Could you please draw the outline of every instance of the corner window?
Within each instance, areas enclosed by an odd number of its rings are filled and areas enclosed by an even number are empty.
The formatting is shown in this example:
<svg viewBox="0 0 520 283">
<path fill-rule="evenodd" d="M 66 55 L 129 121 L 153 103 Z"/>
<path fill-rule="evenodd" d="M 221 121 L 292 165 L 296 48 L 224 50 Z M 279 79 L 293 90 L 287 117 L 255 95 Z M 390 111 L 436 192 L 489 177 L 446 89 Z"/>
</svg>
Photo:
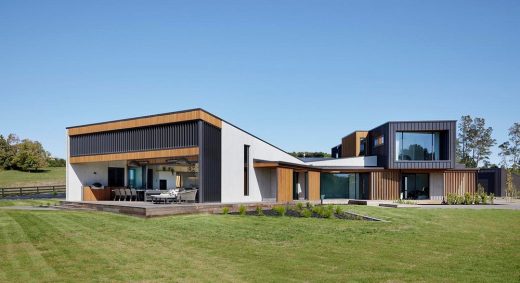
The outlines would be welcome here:
<svg viewBox="0 0 520 283">
<path fill-rule="evenodd" d="M 250 146 L 248 145 L 244 145 L 244 196 L 248 196 L 249 194 L 249 168 Z"/>
<path fill-rule="evenodd" d="M 384 136 L 383 135 L 376 137 L 374 140 L 374 147 L 380 146 L 384 144 Z"/>
</svg>

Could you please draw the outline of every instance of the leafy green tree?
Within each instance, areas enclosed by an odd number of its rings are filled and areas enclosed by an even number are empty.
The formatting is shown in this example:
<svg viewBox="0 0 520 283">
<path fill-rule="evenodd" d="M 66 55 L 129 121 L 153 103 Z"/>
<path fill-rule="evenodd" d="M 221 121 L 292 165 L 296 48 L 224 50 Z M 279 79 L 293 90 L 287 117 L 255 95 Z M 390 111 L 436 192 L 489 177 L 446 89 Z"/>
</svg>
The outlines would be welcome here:
<svg viewBox="0 0 520 283">
<path fill-rule="evenodd" d="M 474 142 L 471 147 L 472 151 L 472 158 L 478 168 L 480 162 L 487 161 L 491 154 L 491 148 L 496 144 L 496 140 L 492 138 L 492 134 L 493 130 L 492 127 L 486 127 L 484 118 L 475 118 L 471 130 L 474 132 L 475 138 Z"/>
<path fill-rule="evenodd" d="M 16 154 L 17 150 L 16 146 L 19 142 L 19 138 L 14 134 L 9 134 L 7 139 L 0 135 L 0 167 L 7 169 L 15 169 L 16 165 L 14 162 L 14 158 Z"/>
<path fill-rule="evenodd" d="M 50 157 L 50 154 L 47 155 L 49 155 L 48 162 L 48 166 L 51 167 L 64 167 L 66 166 L 66 162 L 65 159 L 53 157 Z"/>
<path fill-rule="evenodd" d="M 458 125 L 458 133 L 457 154 L 458 160 L 462 163 L 466 164 L 469 159 L 468 151 L 469 144 L 472 144 L 474 137 L 474 133 L 471 129 L 471 124 L 472 126 L 473 120 L 470 115 L 462 116 Z"/>
<path fill-rule="evenodd" d="M 488 166 L 492 146 L 496 144 L 496 140 L 492 138 L 492 134 L 493 130 L 492 127 L 486 127 L 485 120 L 484 118 L 472 118 L 468 115 L 461 117 L 461 121 L 459 122 L 458 145 L 457 154 L 459 162 L 463 163 L 467 167 L 478 167 L 482 163 Z"/>
<path fill-rule="evenodd" d="M 500 152 L 499 155 L 501 158 L 501 165 L 506 168 L 510 168 L 516 171 L 520 171 L 520 123 L 514 123 L 509 129 L 508 137 L 509 135 L 509 140 L 499 145 Z"/>
<path fill-rule="evenodd" d="M 48 157 L 46 152 L 40 142 L 32 141 L 28 139 L 24 139 L 22 142 L 16 145 L 17 149 L 17 152 L 13 160 L 14 164 L 22 170 L 26 171 L 32 169 L 36 171 L 41 168 L 47 166 L 47 161 Z"/>
</svg>

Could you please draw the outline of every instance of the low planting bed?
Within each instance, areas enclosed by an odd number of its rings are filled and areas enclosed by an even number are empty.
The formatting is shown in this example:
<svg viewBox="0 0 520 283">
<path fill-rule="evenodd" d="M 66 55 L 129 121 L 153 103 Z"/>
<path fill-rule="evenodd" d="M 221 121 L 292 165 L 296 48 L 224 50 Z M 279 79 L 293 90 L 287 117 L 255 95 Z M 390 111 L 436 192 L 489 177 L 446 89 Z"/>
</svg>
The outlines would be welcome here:
<svg viewBox="0 0 520 283">
<path fill-rule="evenodd" d="M 341 206 L 325 205 L 317 205 L 315 206 L 309 203 L 304 206 L 301 202 L 296 205 L 280 205 L 269 209 L 258 207 L 254 210 L 247 210 L 245 206 L 240 206 L 238 211 L 231 211 L 227 208 L 223 208 L 222 214 L 253 216 L 282 217 L 313 218 L 333 219 L 354 220 L 377 221 L 386 221 L 384 220 L 347 211 L 344 211 Z"/>
</svg>

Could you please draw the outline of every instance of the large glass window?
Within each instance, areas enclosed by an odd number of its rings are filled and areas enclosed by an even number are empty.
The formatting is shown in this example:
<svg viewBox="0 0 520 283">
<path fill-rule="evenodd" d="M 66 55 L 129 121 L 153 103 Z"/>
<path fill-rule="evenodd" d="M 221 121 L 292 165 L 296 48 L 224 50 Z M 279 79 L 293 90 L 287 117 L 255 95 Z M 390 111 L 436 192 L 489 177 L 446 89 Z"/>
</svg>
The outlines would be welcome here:
<svg viewBox="0 0 520 283">
<path fill-rule="evenodd" d="M 364 176 L 364 174 L 352 173 L 348 174 L 340 173 L 335 174 L 329 173 L 321 173 L 320 177 L 321 195 L 324 195 L 326 199 L 332 199 L 336 198 L 345 199 L 366 199 L 365 185 L 367 184 L 365 178 L 359 178 Z"/>
<path fill-rule="evenodd" d="M 440 160 L 440 132 L 396 132 L 396 160 L 400 161 L 407 160 Z"/>
</svg>

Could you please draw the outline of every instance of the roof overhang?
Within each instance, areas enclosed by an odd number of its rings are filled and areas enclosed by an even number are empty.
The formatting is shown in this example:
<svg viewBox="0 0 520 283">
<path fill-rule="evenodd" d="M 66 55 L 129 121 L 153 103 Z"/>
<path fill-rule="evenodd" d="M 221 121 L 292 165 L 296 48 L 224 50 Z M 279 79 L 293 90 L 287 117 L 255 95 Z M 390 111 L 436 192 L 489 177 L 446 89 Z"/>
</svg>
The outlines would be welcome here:
<svg viewBox="0 0 520 283">
<path fill-rule="evenodd" d="M 201 120 L 220 128 L 222 128 L 222 120 L 219 118 L 202 109 L 193 109 L 191 110 L 181 111 L 155 115 L 139 117 L 120 120 L 111 121 L 92 124 L 70 127 L 67 128 L 68 134 L 70 136 L 118 130 L 142 127 L 157 125 L 183 122 Z"/>
</svg>

